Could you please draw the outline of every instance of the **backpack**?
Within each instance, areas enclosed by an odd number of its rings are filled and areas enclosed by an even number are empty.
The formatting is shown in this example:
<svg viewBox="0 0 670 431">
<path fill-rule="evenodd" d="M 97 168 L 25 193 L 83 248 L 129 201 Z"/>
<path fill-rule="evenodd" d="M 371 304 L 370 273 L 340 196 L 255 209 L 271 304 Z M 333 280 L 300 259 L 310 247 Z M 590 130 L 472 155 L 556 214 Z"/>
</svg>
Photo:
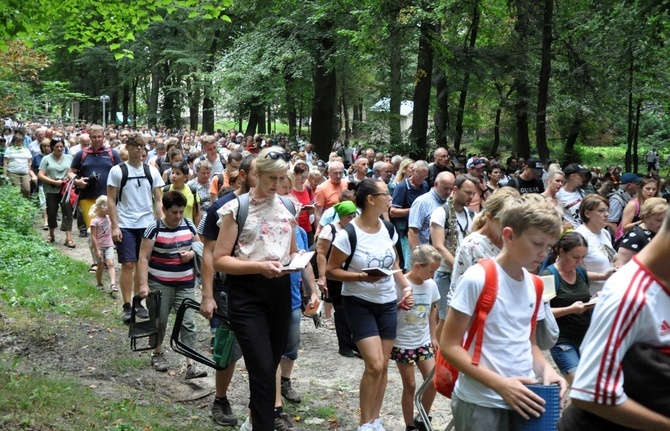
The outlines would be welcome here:
<svg viewBox="0 0 670 431">
<path fill-rule="evenodd" d="M 354 226 L 350 223 L 343 227 L 343 228 L 347 233 L 350 245 L 351 251 L 349 255 L 344 262 L 341 269 L 347 270 L 353 258 L 355 252 L 357 241 L 355 230 Z M 395 228 L 393 224 L 385 220 L 381 220 L 388 231 L 389 236 L 392 240 L 395 233 Z"/>
<path fill-rule="evenodd" d="M 557 294 L 560 289 L 560 276 L 554 264 L 552 264 L 544 268 L 551 272 L 554 277 L 555 283 L 555 290 Z M 575 269 L 579 277 L 588 284 L 589 284 L 588 276 L 586 272 L 583 267 L 579 266 Z M 538 271 L 541 273 L 543 270 Z"/>
<path fill-rule="evenodd" d="M 235 242 L 236 245 L 239 240 L 240 235 L 245 224 L 248 214 L 250 198 L 248 192 L 237 197 L 239 203 L 238 212 L 236 219 L 237 225 L 237 236 Z M 295 217 L 296 213 L 296 209 L 291 200 L 283 196 L 278 195 L 284 205 L 289 212 Z M 233 249 L 234 252 L 234 246 Z"/>
<path fill-rule="evenodd" d="M 121 163 L 120 167 L 122 174 L 122 178 L 117 193 L 117 197 L 116 201 L 117 203 L 121 201 L 123 190 L 129 179 L 137 179 L 139 185 L 139 180 L 143 178 L 147 178 L 152 192 L 153 192 L 153 178 L 150 169 L 148 165 L 144 163 L 142 164 L 144 172 L 144 177 L 129 177 L 128 167 L 126 163 Z"/>
<path fill-rule="evenodd" d="M 480 361 L 483 338 L 484 324 L 487 316 L 495 303 L 498 287 L 497 267 L 493 258 L 479 260 L 478 264 L 485 268 L 485 280 L 483 289 L 479 296 L 473 315 L 472 323 L 468 329 L 468 336 L 462 347 L 467 351 L 475 340 L 475 346 L 471 363 L 477 366 Z M 436 355 L 436 362 L 434 378 L 434 388 L 443 395 L 451 399 L 459 371 L 445 359 L 441 353 Z M 536 289 L 536 304 L 531 320 L 531 338 L 535 331 L 537 316 L 540 304 L 542 303 L 543 283 L 539 277 L 531 274 Z"/>
<path fill-rule="evenodd" d="M 93 150 L 90 146 L 83 149 L 80 164 L 83 164 L 83 162 L 88 154 L 101 154 L 106 152 L 109 156 L 113 164 L 116 164 L 116 160 L 113 153 L 112 148 L 107 146 L 103 146 L 100 150 Z"/>
<path fill-rule="evenodd" d="M 194 198 L 194 206 L 193 204 L 194 214 L 192 215 L 196 216 L 194 215 L 198 213 L 200 211 L 195 209 L 199 207 L 196 205 L 199 201 L 198 200 L 197 189 L 193 186 L 187 185 L 189 188 Z M 162 190 L 163 194 L 167 193 L 170 189 L 171 184 L 167 184 L 162 187 Z"/>
</svg>

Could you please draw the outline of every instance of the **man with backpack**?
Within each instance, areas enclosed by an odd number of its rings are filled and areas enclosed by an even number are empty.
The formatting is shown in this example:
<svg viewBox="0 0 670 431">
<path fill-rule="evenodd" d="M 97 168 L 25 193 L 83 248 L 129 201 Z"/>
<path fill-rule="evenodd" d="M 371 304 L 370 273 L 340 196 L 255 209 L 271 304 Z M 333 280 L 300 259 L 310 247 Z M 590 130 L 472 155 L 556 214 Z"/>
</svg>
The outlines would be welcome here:
<svg viewBox="0 0 670 431">
<path fill-rule="evenodd" d="M 446 317 L 447 305 L 447 299 L 455 255 L 460 242 L 472 231 L 472 224 L 475 214 L 468 206 L 472 199 L 479 191 L 477 178 L 467 175 L 459 175 L 455 180 L 451 196 L 444 205 L 437 208 L 432 212 L 430 222 L 430 232 L 432 244 L 442 256 L 440 266 L 433 277 L 438 287 L 440 298 L 437 302 L 439 322 L 435 332 L 438 338 Z"/>
<path fill-rule="evenodd" d="M 574 229 L 583 224 L 579 217 L 579 208 L 585 194 L 584 190 L 582 189 L 587 182 L 587 176 L 590 172 L 587 168 L 576 163 L 572 163 L 565 167 L 563 171 L 565 180 L 562 188 L 557 192 L 556 197 L 563 205 L 563 215 L 564 219 L 572 224 Z"/>
<path fill-rule="evenodd" d="M 609 197 L 609 206 L 608 225 L 612 237 L 615 236 L 618 226 L 621 221 L 623 215 L 623 211 L 627 204 L 636 194 L 638 190 L 638 186 L 640 179 L 635 173 L 625 173 L 621 176 L 619 189 Z"/>
<path fill-rule="evenodd" d="M 200 156 L 200 160 L 207 160 L 211 163 L 212 167 L 210 175 L 210 178 L 217 174 L 223 172 L 226 167 L 225 157 L 217 152 L 217 144 L 216 139 L 213 135 L 208 135 L 203 138 L 203 150 L 204 154 Z"/>
<path fill-rule="evenodd" d="M 93 125 L 89 128 L 90 146 L 84 147 L 78 153 L 74 155 L 68 178 L 71 179 L 75 177 L 74 184 L 79 190 L 79 196 L 78 205 L 86 227 L 87 229 L 90 225 L 91 217 L 89 213 L 91 207 L 97 198 L 105 194 L 108 176 L 110 171 L 113 166 L 121 163 L 121 159 L 117 151 L 104 146 L 104 132 L 102 126 L 98 125 Z"/>
<path fill-rule="evenodd" d="M 112 231 L 112 238 L 116 245 L 118 260 L 121 265 L 120 285 L 123 303 L 123 322 L 128 323 L 131 318 L 131 301 L 133 294 L 139 292 L 139 274 L 137 267 L 140 247 L 145 229 L 156 219 L 163 217 L 161 204 L 162 194 L 161 189 L 164 183 L 158 169 L 144 164 L 141 160 L 145 147 L 144 139 L 141 134 L 134 132 L 127 137 L 126 149 L 128 153 L 128 161 L 113 167 L 110 171 L 107 183 L 108 208 Z M 139 317 L 148 316 L 146 309 L 142 308 L 137 309 Z"/>
</svg>

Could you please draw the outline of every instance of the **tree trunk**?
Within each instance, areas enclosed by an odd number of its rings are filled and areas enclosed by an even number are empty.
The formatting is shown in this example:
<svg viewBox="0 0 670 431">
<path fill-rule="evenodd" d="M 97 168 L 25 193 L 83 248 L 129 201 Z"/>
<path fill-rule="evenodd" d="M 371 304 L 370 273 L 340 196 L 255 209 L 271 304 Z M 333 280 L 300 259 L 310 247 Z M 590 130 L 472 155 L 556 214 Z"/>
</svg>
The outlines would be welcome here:
<svg viewBox="0 0 670 431">
<path fill-rule="evenodd" d="M 189 126 L 190 130 L 198 130 L 199 120 L 199 104 L 200 92 L 193 80 L 189 79 L 187 81 L 187 94 L 189 105 Z"/>
<path fill-rule="evenodd" d="M 350 122 L 349 118 L 348 111 L 347 99 L 344 90 L 342 93 L 342 109 L 344 117 L 344 118 L 345 140 L 349 140 L 350 136 Z"/>
<path fill-rule="evenodd" d="M 440 66 L 436 66 L 435 71 L 436 78 L 435 80 L 436 108 L 434 116 L 434 123 L 436 134 L 436 146 L 446 148 L 448 145 L 449 120 L 448 105 L 449 98 L 448 97 L 447 81 L 446 72 Z"/>
<path fill-rule="evenodd" d="M 399 10 L 397 10 L 393 16 L 389 31 L 390 33 L 389 37 L 388 54 L 390 61 L 390 90 L 389 113 L 389 138 L 391 147 L 399 146 L 402 140 L 400 120 L 400 112 L 402 97 L 402 84 L 401 80 L 402 66 L 402 57 L 398 52 L 398 47 L 402 46 L 402 31 L 398 22 Z"/>
<path fill-rule="evenodd" d="M 353 110 L 352 132 L 353 137 L 357 139 L 359 132 L 359 124 L 360 124 L 358 119 L 359 115 L 358 110 L 358 103 L 354 103 Z"/>
<path fill-rule="evenodd" d="M 271 106 L 272 105 L 268 104 L 267 109 L 267 133 L 271 134 L 273 133 L 272 128 L 272 113 Z"/>
<path fill-rule="evenodd" d="M 629 54 L 630 58 L 629 68 L 628 109 L 628 117 L 627 122 L 628 126 L 627 135 L 627 149 L 625 157 L 625 171 L 631 172 L 633 134 L 634 134 L 633 128 L 634 126 L 633 121 L 634 121 L 633 93 L 634 71 L 634 59 L 631 51 Z"/>
<path fill-rule="evenodd" d="M 133 81 L 132 99 L 133 107 L 133 118 L 132 125 L 133 123 L 133 128 L 137 128 L 137 91 L 139 83 L 139 78 L 135 77 Z"/>
<path fill-rule="evenodd" d="M 259 103 L 257 98 L 253 98 L 250 110 L 249 119 L 245 132 L 245 136 L 250 136 L 256 134 L 258 130 L 258 134 L 265 133 L 264 109 L 263 105 Z"/>
<path fill-rule="evenodd" d="M 459 99 L 455 129 L 455 137 L 454 146 L 458 152 L 459 151 L 463 133 L 463 121 L 469 83 L 472 66 L 472 58 L 476 44 L 478 29 L 480 18 L 479 5 L 477 1 L 475 1 L 472 22 L 469 34 L 469 44 L 464 48 L 465 58 L 465 70 L 463 82 Z"/>
<path fill-rule="evenodd" d="M 541 66 L 539 79 L 536 127 L 536 142 L 539 155 L 542 160 L 548 159 L 550 154 L 547 142 L 546 121 L 549 87 L 549 83 L 551 72 L 551 55 L 552 33 L 553 9 L 553 0 L 545 0 L 543 33 L 542 38 L 542 43 Z"/>
<path fill-rule="evenodd" d="M 518 0 L 515 2 L 516 10 L 516 22 L 514 28 L 519 45 L 515 48 L 519 56 L 516 60 L 517 66 L 517 75 L 515 79 L 516 96 L 515 111 L 517 139 L 516 146 L 518 157 L 528 158 L 531 154 L 529 138 L 528 113 L 530 98 L 530 86 L 525 75 L 529 69 L 527 38 L 528 38 L 530 25 L 529 12 L 530 5 L 523 0 Z"/>
<path fill-rule="evenodd" d="M 416 160 L 425 159 L 428 152 L 427 138 L 428 124 L 428 118 L 430 106 L 430 98 L 433 64 L 433 49 L 432 45 L 434 33 L 434 27 L 426 20 L 421 23 L 418 53 L 417 70 L 415 80 L 416 84 L 414 93 L 412 127 L 410 138 L 412 145 L 412 150 L 409 155 Z"/>
<path fill-rule="evenodd" d="M 634 135 L 633 146 L 633 172 L 638 172 L 638 165 L 639 161 L 638 156 L 638 140 L 640 124 L 640 118 L 642 101 L 638 101 L 636 106 L 635 123 Z"/>
<path fill-rule="evenodd" d="M 311 119 L 311 131 L 310 142 L 314 145 L 316 154 L 327 156 L 331 151 L 333 141 L 336 118 L 337 90 L 336 69 L 329 64 L 327 59 L 333 55 L 336 49 L 334 40 L 329 33 L 333 23 L 322 24 L 324 32 L 323 36 L 318 40 L 319 45 L 316 54 L 314 76 L 314 98 Z"/>
<path fill-rule="evenodd" d="M 579 110 L 575 115 L 572 123 L 570 127 L 565 146 L 564 157 L 562 163 L 563 166 L 574 162 L 574 149 L 581 130 L 581 125 L 583 121 L 583 115 Z"/>
<path fill-rule="evenodd" d="M 161 82 L 161 68 L 160 64 L 156 62 L 151 68 L 151 90 L 149 100 L 147 116 L 149 126 L 157 126 L 158 120 L 158 109 L 159 93 Z"/>
<path fill-rule="evenodd" d="M 175 87 L 174 83 L 176 79 L 171 74 L 171 68 L 169 62 L 165 62 L 163 65 L 163 73 L 166 78 L 165 82 L 163 98 L 163 107 L 161 117 L 166 127 L 172 130 L 179 127 L 180 121 L 175 116 L 175 112 L 178 105 L 176 100 Z"/>
<path fill-rule="evenodd" d="M 122 120 L 124 125 L 128 124 L 129 114 L 129 106 L 131 97 L 130 96 L 130 87 L 127 83 L 122 86 Z"/>
</svg>

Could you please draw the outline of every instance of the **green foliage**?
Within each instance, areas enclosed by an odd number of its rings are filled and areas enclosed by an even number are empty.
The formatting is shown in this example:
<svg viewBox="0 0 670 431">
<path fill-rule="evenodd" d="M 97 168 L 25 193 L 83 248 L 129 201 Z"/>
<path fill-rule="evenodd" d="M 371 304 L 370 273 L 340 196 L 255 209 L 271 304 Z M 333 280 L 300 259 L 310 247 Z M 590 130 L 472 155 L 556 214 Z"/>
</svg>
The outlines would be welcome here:
<svg viewBox="0 0 670 431">
<path fill-rule="evenodd" d="M 0 190 L 0 235 L 3 239 L 3 247 L 0 247 L 0 300 L 12 307 L 21 307 L 36 313 L 42 313 L 46 310 L 82 316 L 97 314 L 91 306 L 91 297 L 96 296 L 96 290 L 90 280 L 91 276 L 86 273 L 86 265 L 68 258 L 61 254 L 53 247 L 47 244 L 36 232 L 33 227 L 37 211 L 33 203 L 23 198 L 16 187 L 2 186 Z"/>
</svg>

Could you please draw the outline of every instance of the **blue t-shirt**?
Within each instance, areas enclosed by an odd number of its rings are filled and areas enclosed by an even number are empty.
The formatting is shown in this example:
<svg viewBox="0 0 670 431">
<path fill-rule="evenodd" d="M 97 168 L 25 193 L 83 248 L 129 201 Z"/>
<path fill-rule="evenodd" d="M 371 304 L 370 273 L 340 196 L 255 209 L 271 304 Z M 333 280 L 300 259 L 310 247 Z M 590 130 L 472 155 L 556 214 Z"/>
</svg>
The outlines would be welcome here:
<svg viewBox="0 0 670 431">
<path fill-rule="evenodd" d="M 396 185 L 393 193 L 392 206 L 398 208 L 404 209 L 411 208 L 413 202 L 420 196 L 426 193 L 430 190 L 427 183 L 424 181 L 419 188 L 415 188 L 409 181 L 409 179 L 405 179 Z M 391 220 L 401 236 L 407 236 L 407 231 L 408 217 L 402 217 L 400 218 L 392 218 Z"/>
<path fill-rule="evenodd" d="M 89 177 L 95 172 L 100 174 L 100 175 L 95 185 L 87 187 L 80 192 L 80 199 L 93 199 L 106 194 L 107 181 L 110 170 L 115 165 L 121 163 L 121 158 L 116 150 L 112 150 L 113 161 L 111 158 L 107 149 L 103 148 L 101 151 L 87 154 L 82 163 L 82 158 L 84 150 L 79 151 L 74 157 L 72 163 L 71 168 L 77 170 L 78 175 L 82 177 Z"/>
</svg>

